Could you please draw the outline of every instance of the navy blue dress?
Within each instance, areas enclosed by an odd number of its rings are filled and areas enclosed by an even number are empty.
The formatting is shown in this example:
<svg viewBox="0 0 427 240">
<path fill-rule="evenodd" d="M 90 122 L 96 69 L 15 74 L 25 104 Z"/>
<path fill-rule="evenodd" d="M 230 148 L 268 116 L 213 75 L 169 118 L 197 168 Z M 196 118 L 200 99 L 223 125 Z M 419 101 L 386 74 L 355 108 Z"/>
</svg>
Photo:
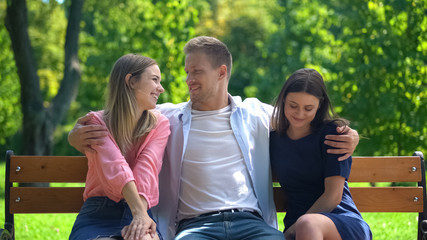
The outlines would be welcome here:
<svg viewBox="0 0 427 240">
<path fill-rule="evenodd" d="M 341 176 L 346 179 L 341 203 L 331 212 L 322 212 L 320 213 L 330 218 L 336 226 L 340 235 L 343 240 L 368 239 L 372 239 L 372 234 L 368 225 L 363 219 L 353 201 L 348 187 L 347 180 L 350 174 L 352 159 L 351 157 L 343 161 L 337 161 L 338 155 L 326 153 L 328 146 L 324 144 L 325 135 L 332 134 L 336 134 L 336 126 L 332 124 L 327 124 L 317 131 L 297 140 L 293 140 L 285 135 L 281 136 L 276 132 L 271 132 L 270 141 L 270 155 L 273 172 L 278 178 L 282 188 L 285 192 L 288 198 L 287 212 L 284 220 L 285 230 L 295 223 L 298 218 L 305 213 L 324 192 L 324 178 L 332 176 Z"/>
</svg>

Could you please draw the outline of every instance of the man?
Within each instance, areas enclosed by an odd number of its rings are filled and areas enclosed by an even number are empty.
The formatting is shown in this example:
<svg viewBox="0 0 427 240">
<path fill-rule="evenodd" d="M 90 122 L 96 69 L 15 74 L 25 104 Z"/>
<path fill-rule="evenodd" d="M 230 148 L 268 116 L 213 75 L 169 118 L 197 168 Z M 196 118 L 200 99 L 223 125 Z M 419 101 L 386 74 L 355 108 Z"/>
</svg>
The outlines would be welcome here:
<svg viewBox="0 0 427 240">
<path fill-rule="evenodd" d="M 158 205 L 151 210 L 164 239 L 208 239 L 284 239 L 283 234 L 277 230 L 277 218 L 273 199 L 269 155 L 269 127 L 272 107 L 254 98 L 249 98 L 243 101 L 238 97 L 232 97 L 227 93 L 232 64 L 232 56 L 225 44 L 213 37 L 196 37 L 188 42 L 184 48 L 186 56 L 185 69 L 187 76 L 186 82 L 188 86 L 191 101 L 175 105 L 170 103 L 158 105 L 158 109 L 169 118 L 171 131 L 159 179 L 160 200 Z M 103 133 L 104 129 L 97 129 L 92 126 L 83 126 L 83 117 L 69 134 L 69 143 L 81 151 L 90 150 L 90 144 L 101 144 L 95 138 Z M 331 136 L 339 142 L 331 142 L 332 146 L 338 147 L 335 153 L 351 154 L 358 142 L 357 132 L 351 129 L 347 135 Z"/>
</svg>

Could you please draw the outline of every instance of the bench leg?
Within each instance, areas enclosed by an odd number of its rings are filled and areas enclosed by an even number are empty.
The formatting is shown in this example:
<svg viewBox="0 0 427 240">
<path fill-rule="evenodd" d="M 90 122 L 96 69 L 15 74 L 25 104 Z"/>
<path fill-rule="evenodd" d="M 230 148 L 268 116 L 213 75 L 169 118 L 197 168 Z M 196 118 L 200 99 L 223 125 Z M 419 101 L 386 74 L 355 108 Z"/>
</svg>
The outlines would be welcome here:
<svg viewBox="0 0 427 240">
<path fill-rule="evenodd" d="M 11 240 L 13 239 L 11 235 L 7 229 L 0 229 L 0 240 Z"/>
<path fill-rule="evenodd" d="M 427 240 L 427 220 L 423 220 L 421 223 L 421 228 L 422 240 Z"/>
</svg>

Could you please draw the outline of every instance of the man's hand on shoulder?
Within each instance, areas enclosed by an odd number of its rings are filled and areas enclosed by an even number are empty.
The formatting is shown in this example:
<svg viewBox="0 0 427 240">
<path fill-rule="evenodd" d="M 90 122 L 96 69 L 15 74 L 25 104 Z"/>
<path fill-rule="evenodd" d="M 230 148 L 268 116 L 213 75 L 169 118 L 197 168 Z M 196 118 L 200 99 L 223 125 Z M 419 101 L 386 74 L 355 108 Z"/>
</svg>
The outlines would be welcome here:
<svg viewBox="0 0 427 240">
<path fill-rule="evenodd" d="M 326 144 L 335 148 L 336 149 L 328 149 L 328 153 L 335 154 L 345 154 L 337 159 L 341 161 L 346 159 L 352 155 L 357 146 L 359 142 L 359 136 L 356 130 L 350 128 L 350 127 L 346 126 L 344 127 L 337 127 L 337 132 L 343 134 L 335 135 L 326 135 L 326 139 L 325 144 Z"/>
<path fill-rule="evenodd" d="M 88 115 L 79 118 L 76 124 L 70 132 L 69 131 L 68 140 L 69 144 L 79 151 L 85 154 L 85 151 L 92 152 L 97 152 L 91 147 L 94 145 L 102 145 L 103 143 L 102 138 L 108 135 L 108 131 L 106 127 L 101 125 L 87 125 L 88 121 L 92 118 Z"/>
</svg>

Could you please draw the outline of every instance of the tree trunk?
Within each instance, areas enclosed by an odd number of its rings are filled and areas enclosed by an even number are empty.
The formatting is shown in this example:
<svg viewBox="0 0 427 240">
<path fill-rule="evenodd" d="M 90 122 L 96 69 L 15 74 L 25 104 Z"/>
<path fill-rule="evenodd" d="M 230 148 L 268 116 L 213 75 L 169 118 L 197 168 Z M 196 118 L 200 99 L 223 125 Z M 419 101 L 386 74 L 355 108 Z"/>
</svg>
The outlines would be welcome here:
<svg viewBox="0 0 427 240">
<path fill-rule="evenodd" d="M 7 12 L 5 20 L 5 24 L 10 36 L 21 87 L 21 101 L 23 116 L 22 154 L 29 155 L 52 155 L 53 134 L 56 127 L 69 109 L 71 103 L 76 97 L 81 74 L 78 58 L 78 41 L 80 30 L 80 24 L 81 16 L 84 0 L 72 0 L 69 10 L 69 15 L 65 43 L 64 76 L 57 94 L 47 108 L 43 105 L 42 95 L 40 89 L 40 82 L 37 72 L 37 65 L 34 59 L 32 48 L 28 33 L 27 6 L 25 0 L 15 0 L 11 1 L 7 1 Z"/>
<path fill-rule="evenodd" d="M 37 155 L 51 155 L 52 151 L 52 142 L 53 133 L 57 125 L 65 115 L 76 96 L 80 79 L 80 68 L 78 58 L 78 40 L 80 29 L 81 12 L 84 0 L 73 0 L 70 7 L 65 46 L 64 75 L 59 91 L 50 104 L 48 108 L 44 108 L 40 86 L 36 63 L 34 60 L 31 44 L 28 33 L 27 7 L 25 0 L 7 1 L 6 26 L 9 32 L 21 86 L 21 100 L 23 115 L 23 127 L 22 154 Z"/>
</svg>

